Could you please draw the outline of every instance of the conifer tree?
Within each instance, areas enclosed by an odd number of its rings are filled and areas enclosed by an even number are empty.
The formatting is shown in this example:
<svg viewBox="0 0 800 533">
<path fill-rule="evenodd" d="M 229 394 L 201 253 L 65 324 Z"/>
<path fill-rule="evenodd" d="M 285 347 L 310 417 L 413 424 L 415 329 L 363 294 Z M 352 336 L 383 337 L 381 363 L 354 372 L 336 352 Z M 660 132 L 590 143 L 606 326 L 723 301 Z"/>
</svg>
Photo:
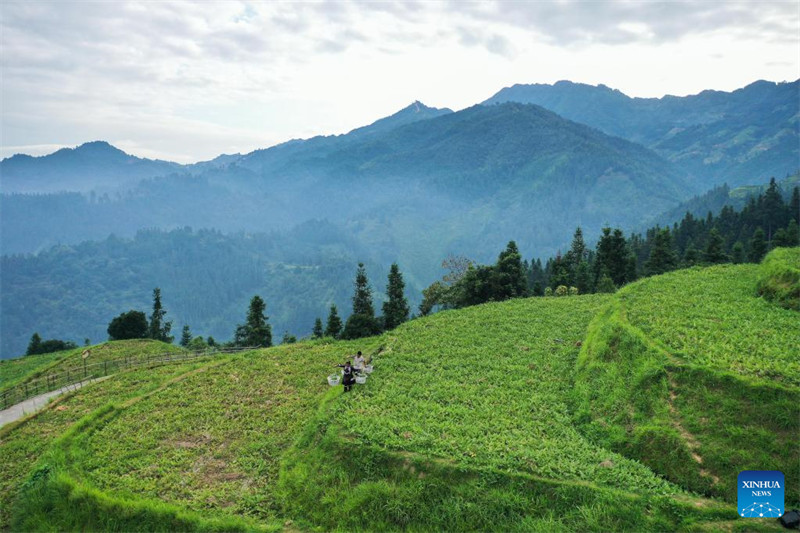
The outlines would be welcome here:
<svg viewBox="0 0 800 533">
<path fill-rule="evenodd" d="M 268 323 L 268 318 L 265 314 L 266 305 L 263 299 L 256 294 L 251 300 L 244 329 L 244 341 L 246 346 L 268 347 L 272 346 L 272 336 L 271 327 Z"/>
<path fill-rule="evenodd" d="M 574 286 L 578 288 L 580 294 L 588 294 L 592 292 L 592 282 L 589 263 L 584 260 L 579 263 L 575 275 Z"/>
<path fill-rule="evenodd" d="M 724 251 L 724 240 L 715 226 L 710 231 L 706 248 L 703 255 L 704 262 L 713 264 L 728 262 L 730 259 Z"/>
<path fill-rule="evenodd" d="M 654 275 L 661 274 L 668 272 L 677 268 L 677 259 L 673 247 L 672 235 L 667 227 L 657 232 L 654 239 L 654 243 L 650 253 L 648 261 L 645 264 L 645 271 L 647 275 Z"/>
<path fill-rule="evenodd" d="M 759 226 L 755 231 L 750 242 L 749 261 L 755 263 L 759 263 L 765 255 L 767 251 L 767 243 L 766 243 L 764 230 Z"/>
<path fill-rule="evenodd" d="M 342 330 L 342 322 L 338 314 L 337 309 L 335 304 L 331 304 L 330 310 L 325 331 L 325 336 L 331 337 L 335 339 L 339 338 Z"/>
<path fill-rule="evenodd" d="M 388 300 L 382 305 L 384 320 L 384 325 L 385 329 L 389 330 L 393 329 L 402 323 L 408 320 L 409 310 L 409 306 L 407 300 L 404 295 L 404 282 L 397 263 L 392 263 L 388 277 L 387 290 Z"/>
<path fill-rule="evenodd" d="M 380 331 L 380 326 L 374 315 L 374 309 L 372 301 L 372 290 L 369 284 L 363 263 L 359 263 L 354 284 L 355 288 L 353 299 L 353 312 L 347 320 L 341 335 L 345 339 L 355 339 L 378 334 Z"/>
<path fill-rule="evenodd" d="M 183 347 L 187 347 L 192 340 L 192 336 L 190 331 L 190 327 L 188 324 L 183 326 L 180 344 Z"/>
<path fill-rule="evenodd" d="M 745 257 L 744 246 L 741 241 L 736 241 L 732 248 L 732 262 L 736 264 L 740 264 L 745 262 Z"/>
<path fill-rule="evenodd" d="M 26 351 L 26 355 L 34 355 L 39 353 L 41 346 L 42 340 L 37 331 L 32 336 Z"/>
<path fill-rule="evenodd" d="M 290 334 L 287 329 L 284 333 L 282 339 L 282 344 L 292 344 L 297 342 L 297 339 L 295 335 Z"/>
<path fill-rule="evenodd" d="M 507 245 L 506 249 L 500 253 L 498 260 L 494 268 L 492 284 L 492 299 L 499 301 L 511 298 L 526 296 L 527 290 L 527 279 L 523 268 L 521 255 L 515 242 L 512 240 Z"/>
<path fill-rule="evenodd" d="M 157 340 L 168 343 L 172 342 L 174 338 L 170 334 L 172 323 L 171 321 L 163 321 L 166 314 L 166 310 L 164 310 L 161 301 L 161 291 L 158 287 L 153 290 L 153 310 L 149 320 L 148 337 Z"/>
<path fill-rule="evenodd" d="M 322 321 L 320 317 L 316 317 L 312 333 L 312 338 L 317 339 L 323 337 L 324 334 Z"/>
<path fill-rule="evenodd" d="M 371 317 L 374 317 L 374 309 L 372 299 L 372 290 L 369 284 L 363 263 L 359 263 L 354 284 L 355 286 L 355 292 L 353 298 L 353 314 L 363 315 Z"/>
</svg>

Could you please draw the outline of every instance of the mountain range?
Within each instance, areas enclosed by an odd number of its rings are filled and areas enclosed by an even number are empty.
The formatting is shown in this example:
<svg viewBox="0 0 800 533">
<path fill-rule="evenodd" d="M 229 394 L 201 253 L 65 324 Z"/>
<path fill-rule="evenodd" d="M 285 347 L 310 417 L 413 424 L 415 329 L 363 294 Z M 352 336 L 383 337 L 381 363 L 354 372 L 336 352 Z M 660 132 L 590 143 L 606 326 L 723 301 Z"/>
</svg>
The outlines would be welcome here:
<svg viewBox="0 0 800 533">
<path fill-rule="evenodd" d="M 286 295 L 305 284 L 319 288 L 323 278 L 331 289 L 314 294 L 306 310 L 275 309 L 275 328 L 303 334 L 310 330 L 312 314 L 323 315 L 334 301 L 347 315 L 350 276 L 317 276 L 313 267 L 335 259 L 322 249 L 335 250 L 336 265 L 365 261 L 377 268 L 398 261 L 416 300 L 418 291 L 440 275 L 439 262 L 448 254 L 462 254 L 482 262 L 492 261 L 508 240 L 516 239 L 525 257 L 546 257 L 566 248 L 576 226 L 582 225 L 590 243 L 604 225 L 638 229 L 715 186 L 763 183 L 771 174 L 780 177 L 798 171 L 798 83 L 757 82 L 732 93 L 709 91 L 688 98 L 634 99 L 608 88 L 561 82 L 554 85 L 519 85 L 501 91 L 485 102 L 459 111 L 431 108 L 418 101 L 390 116 L 345 134 L 296 140 L 246 154 L 231 154 L 191 165 L 136 158 L 100 140 L 40 157 L 17 155 L 0 162 L 0 237 L 4 255 L 47 251 L 52 245 L 62 246 L 46 254 L 3 261 L 0 355 L 17 355 L 34 329 L 42 327 L 45 315 L 25 312 L 25 321 L 10 313 L 35 286 L 39 303 L 58 301 L 47 310 L 50 322 L 65 310 L 84 308 L 96 292 L 106 313 L 138 304 L 159 280 L 158 254 L 147 257 L 152 272 L 140 272 L 122 287 L 94 277 L 92 295 L 70 292 L 69 277 L 51 276 L 52 269 L 71 269 L 85 261 L 85 252 L 112 259 L 125 272 L 137 269 L 119 258 L 140 256 L 133 248 L 152 246 L 138 233 L 143 229 L 211 228 L 224 232 L 213 239 L 154 239 L 159 252 L 172 257 L 175 242 L 188 253 L 202 241 L 206 255 L 235 233 L 229 247 L 252 259 L 261 281 L 237 285 L 220 273 L 205 280 L 223 287 L 218 297 L 241 303 L 257 287 L 267 291 L 266 300 L 296 307 Z M 230 306 L 222 320 L 214 304 L 197 312 L 187 288 L 172 306 L 177 316 L 219 334 L 233 328 Z M 63 331 L 101 331 L 105 318 L 80 312 Z M 282 246 L 259 249 L 240 232 L 269 235 Z M 299 239 L 315 243 L 319 251 L 295 254 L 304 245 Z M 285 280 L 290 273 L 294 282 L 268 284 L 263 277 Z M 89 248 L 70 246 L 88 239 L 99 242 Z M 131 247 L 126 256 L 108 250 Z M 275 276 L 275 265 L 288 269 Z"/>
</svg>

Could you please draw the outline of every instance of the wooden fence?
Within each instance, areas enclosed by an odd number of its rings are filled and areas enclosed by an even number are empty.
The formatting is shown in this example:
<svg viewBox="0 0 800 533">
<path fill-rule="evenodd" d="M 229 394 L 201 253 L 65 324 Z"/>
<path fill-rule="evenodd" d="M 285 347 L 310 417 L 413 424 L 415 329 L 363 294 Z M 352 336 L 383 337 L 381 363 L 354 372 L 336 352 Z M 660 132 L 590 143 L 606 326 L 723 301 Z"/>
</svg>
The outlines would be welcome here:
<svg viewBox="0 0 800 533">
<path fill-rule="evenodd" d="M 178 352 L 127 356 L 95 363 L 87 364 L 86 359 L 80 364 L 74 365 L 67 368 L 59 368 L 57 372 L 47 373 L 6 389 L 0 393 L 0 405 L 3 410 L 32 397 L 52 391 L 78 384 L 85 381 L 113 374 L 123 370 L 142 367 L 150 367 L 173 362 L 181 362 L 256 349 L 252 347 L 239 347 L 190 352 Z"/>
</svg>

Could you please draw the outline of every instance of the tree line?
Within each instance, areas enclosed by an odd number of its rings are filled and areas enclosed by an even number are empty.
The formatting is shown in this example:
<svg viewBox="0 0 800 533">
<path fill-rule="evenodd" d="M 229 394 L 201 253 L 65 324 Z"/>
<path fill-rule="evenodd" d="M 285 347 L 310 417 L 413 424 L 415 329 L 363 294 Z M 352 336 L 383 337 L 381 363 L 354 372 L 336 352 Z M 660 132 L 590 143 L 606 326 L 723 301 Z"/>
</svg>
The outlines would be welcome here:
<svg viewBox="0 0 800 533">
<path fill-rule="evenodd" d="M 784 200 L 774 177 L 764 193 L 752 197 L 740 212 L 726 205 L 716 217 L 710 211 L 706 218 L 700 219 L 687 212 L 683 219 L 669 227 L 654 226 L 642 234 L 634 233 L 626 238 L 621 228 L 604 227 L 594 250 L 587 246 L 580 226 L 575 230 L 569 251 L 548 259 L 543 263 L 541 259 L 523 260 L 515 242 L 511 240 L 494 265 L 479 265 L 464 256 L 450 256 L 442 262 L 446 275 L 425 289 L 419 311 L 423 316 L 437 309 L 449 309 L 518 297 L 580 294 L 610 292 L 641 277 L 655 275 L 686 267 L 724 263 L 759 262 L 771 248 L 800 246 L 800 188 L 794 187 L 788 202 Z"/>
</svg>

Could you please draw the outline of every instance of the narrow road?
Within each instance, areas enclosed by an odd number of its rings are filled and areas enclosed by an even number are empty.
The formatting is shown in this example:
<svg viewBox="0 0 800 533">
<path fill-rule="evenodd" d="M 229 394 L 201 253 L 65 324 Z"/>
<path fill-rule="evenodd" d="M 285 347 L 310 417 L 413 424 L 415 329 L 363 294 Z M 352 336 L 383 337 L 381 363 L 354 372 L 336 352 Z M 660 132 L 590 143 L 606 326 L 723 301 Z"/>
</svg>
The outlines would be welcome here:
<svg viewBox="0 0 800 533">
<path fill-rule="evenodd" d="M 69 391 L 73 391 L 79 389 L 88 384 L 104 380 L 111 376 L 104 376 L 104 377 L 88 380 L 65 386 L 59 389 L 33 397 L 10 407 L 0 412 L 0 427 L 42 409 L 47 404 L 50 399 Z"/>
</svg>

